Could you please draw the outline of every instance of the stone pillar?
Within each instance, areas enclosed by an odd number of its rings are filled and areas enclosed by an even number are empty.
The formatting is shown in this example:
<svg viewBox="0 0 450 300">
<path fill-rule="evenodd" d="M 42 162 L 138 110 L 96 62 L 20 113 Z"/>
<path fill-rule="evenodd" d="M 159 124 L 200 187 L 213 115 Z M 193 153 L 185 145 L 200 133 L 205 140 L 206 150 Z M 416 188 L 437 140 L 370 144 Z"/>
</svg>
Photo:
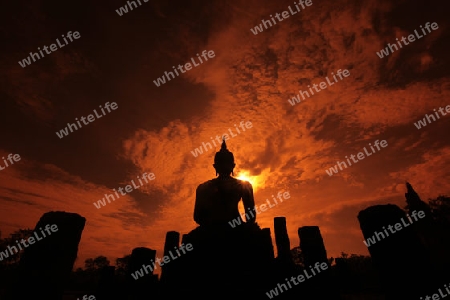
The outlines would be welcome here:
<svg viewBox="0 0 450 300">
<path fill-rule="evenodd" d="M 264 249 L 262 249 L 267 257 L 268 260 L 272 260 L 275 258 L 273 245 L 272 241 L 270 228 L 263 228 L 262 231 L 262 238 L 263 244 Z"/>
<path fill-rule="evenodd" d="M 86 219 L 78 214 L 57 211 L 45 213 L 37 223 L 32 236 L 34 241 L 32 245 L 28 238 L 28 247 L 25 248 L 19 264 L 20 271 L 19 280 L 19 286 L 17 290 L 13 291 L 15 295 L 14 299 L 41 299 L 58 300 L 62 299 L 63 290 L 67 281 L 68 281 L 75 261 L 77 257 L 78 247 L 85 224 Z"/>
<path fill-rule="evenodd" d="M 176 251 L 174 250 L 178 249 L 180 240 L 180 233 L 174 231 L 170 231 L 166 233 L 164 249 L 164 256 L 170 257 L 171 262 L 162 266 L 161 281 L 163 283 L 167 283 L 173 280 L 176 271 L 177 264 L 173 259 L 170 254 L 177 257 Z"/>
<path fill-rule="evenodd" d="M 416 210 L 415 214 L 422 210 L 425 215 L 419 222 L 415 222 L 414 226 L 422 242 L 429 250 L 432 263 L 436 271 L 445 274 L 447 273 L 450 266 L 450 256 L 447 254 L 450 253 L 450 246 L 447 239 L 450 238 L 447 228 L 439 226 L 438 225 L 433 218 L 433 215 L 429 205 L 423 202 L 410 183 L 406 182 L 407 192 L 405 195 L 408 211 L 411 216 Z"/>
<path fill-rule="evenodd" d="M 277 251 L 278 253 L 277 258 L 282 261 L 290 262 L 293 260 L 292 259 L 290 251 L 290 243 L 287 231 L 286 222 L 286 218 L 284 217 L 275 217 L 274 220 L 274 224 L 275 238 L 277 247 Z"/>
<path fill-rule="evenodd" d="M 300 241 L 300 248 L 302 252 L 303 261 L 306 269 L 311 274 L 311 268 L 317 265 L 320 265 L 321 272 L 307 281 L 304 287 L 304 293 L 315 296 L 314 299 L 338 299 L 338 290 L 335 283 L 332 279 L 331 274 L 331 267 L 328 262 L 327 254 L 322 236 L 318 226 L 305 226 L 298 228 L 298 234 Z M 325 262 L 326 268 L 324 271 L 322 267 Z"/>
<path fill-rule="evenodd" d="M 298 229 L 298 234 L 300 241 L 300 246 L 305 266 L 313 265 L 317 262 L 326 262 L 328 265 L 327 255 L 323 240 L 318 226 L 303 226 Z"/>
<path fill-rule="evenodd" d="M 386 293 L 386 299 L 411 299 L 420 295 L 424 295 L 429 288 L 429 281 L 433 276 L 430 266 L 427 252 L 413 228 L 412 224 L 406 216 L 405 212 L 395 205 L 389 204 L 372 206 L 359 212 L 358 217 L 363 235 L 367 243 L 367 239 L 372 239 L 372 243 L 368 247 L 375 268 L 377 269 L 380 276 L 380 281 Z M 400 226 L 399 230 L 394 228 Z"/>
<path fill-rule="evenodd" d="M 156 253 L 156 250 L 151 249 L 143 247 L 139 247 L 132 250 L 131 256 L 129 262 L 127 276 L 129 284 L 129 290 L 131 295 L 131 299 L 147 299 L 145 298 L 153 299 L 158 292 L 156 291 L 158 280 L 157 275 L 153 275 L 154 270 L 159 267 L 158 263 L 155 262 Z M 136 280 L 131 274 L 135 274 L 136 271 L 140 271 L 143 272 L 143 277 L 141 277 Z M 144 265 L 147 266 L 143 271 L 142 269 Z M 153 261 L 155 264 L 156 268 L 152 267 L 154 266 Z"/>
<path fill-rule="evenodd" d="M 182 239 L 181 243 L 186 245 L 187 243 L 188 235 L 187 234 L 183 234 L 182 237 Z"/>
</svg>

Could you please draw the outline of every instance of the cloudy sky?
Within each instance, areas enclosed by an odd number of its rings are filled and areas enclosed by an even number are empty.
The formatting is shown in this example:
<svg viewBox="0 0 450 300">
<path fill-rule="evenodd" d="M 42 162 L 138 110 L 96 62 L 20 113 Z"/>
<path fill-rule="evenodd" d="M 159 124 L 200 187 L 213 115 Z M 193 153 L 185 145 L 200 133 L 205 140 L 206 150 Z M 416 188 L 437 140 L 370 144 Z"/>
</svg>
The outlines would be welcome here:
<svg viewBox="0 0 450 300">
<path fill-rule="evenodd" d="M 212 137 L 220 136 L 242 121 L 250 121 L 254 126 L 226 141 L 236 160 L 236 173 L 251 175 L 257 205 L 280 191 L 289 191 L 292 198 L 258 216 L 260 226 L 273 228 L 273 216 L 286 216 L 292 248 L 298 244 L 297 227 L 308 225 L 320 225 L 329 256 L 338 256 L 340 252 L 368 254 L 356 216 L 360 210 L 375 204 L 394 203 L 404 208 L 405 181 L 410 181 L 423 200 L 450 192 L 449 178 L 450 148 L 449 130 L 450 116 L 445 116 L 419 130 L 413 124 L 435 109 L 450 105 L 449 36 L 448 4 L 441 1 L 399 1 L 359 0 L 313 1 L 313 5 L 256 35 L 249 30 L 271 15 L 285 11 L 294 1 L 235 1 L 221 0 L 173 1 L 151 0 L 121 16 L 115 12 L 127 1 L 117 0 L 97 4 L 86 0 L 70 1 L 20 0 L 6 3 L 2 11 L 0 32 L 2 43 L 1 67 L 0 155 L 19 154 L 22 160 L 0 171 L 0 228 L 3 237 L 20 228 L 33 227 L 43 213 L 56 210 L 78 213 L 87 219 L 80 246 L 77 266 L 82 266 L 85 258 L 105 255 L 113 261 L 140 246 L 150 247 L 162 254 L 165 233 L 170 230 L 186 233 L 195 228 L 193 209 L 197 185 L 216 176 L 212 164 L 216 148 L 194 157 L 191 152 Z M 154 172 L 156 179 L 98 210 L 92 203 L 145 172 Z M 339 69 L 349 69 L 350 76 L 293 107 L 287 101 L 310 84 L 318 84 Z M 325 171 L 351 154 L 355 155 L 377 139 L 387 141 L 388 147 L 330 177 Z M 204 50 L 214 50 L 215 57 L 158 87 L 152 82 L 174 66 L 188 62 Z M 61 139 L 55 134 L 77 118 L 86 117 L 107 102 L 117 102 L 117 109 Z M 78 31 L 81 37 L 23 68 L 17 63 L 39 48 L 51 44 L 69 31 Z M 439 28 L 382 59 L 375 52 L 421 28 L 427 22 L 436 22 Z"/>
</svg>

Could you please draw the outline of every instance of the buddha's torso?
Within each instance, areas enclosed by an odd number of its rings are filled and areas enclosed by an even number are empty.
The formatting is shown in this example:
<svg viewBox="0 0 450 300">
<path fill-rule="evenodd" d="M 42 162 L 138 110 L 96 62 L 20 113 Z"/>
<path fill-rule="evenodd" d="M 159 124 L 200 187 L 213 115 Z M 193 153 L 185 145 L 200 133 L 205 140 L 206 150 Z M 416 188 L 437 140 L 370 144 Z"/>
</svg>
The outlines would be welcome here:
<svg viewBox="0 0 450 300">
<path fill-rule="evenodd" d="M 217 178 L 206 182 L 200 185 L 197 190 L 197 203 L 202 212 L 204 221 L 209 224 L 222 223 L 226 223 L 236 218 L 240 218 L 238 207 L 238 203 L 245 193 L 249 183 L 244 181 L 239 180 L 232 177 L 226 178 Z"/>
</svg>

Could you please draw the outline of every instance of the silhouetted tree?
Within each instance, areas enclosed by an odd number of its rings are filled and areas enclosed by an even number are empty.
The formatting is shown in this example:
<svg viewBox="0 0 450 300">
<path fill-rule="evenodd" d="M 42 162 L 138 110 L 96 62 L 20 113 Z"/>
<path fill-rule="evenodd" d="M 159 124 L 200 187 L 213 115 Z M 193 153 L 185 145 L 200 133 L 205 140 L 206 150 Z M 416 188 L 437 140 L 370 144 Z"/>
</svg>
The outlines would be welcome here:
<svg viewBox="0 0 450 300">
<path fill-rule="evenodd" d="M 104 256 L 99 256 L 94 259 L 90 258 L 89 258 L 85 260 L 85 270 L 89 272 L 96 271 L 100 270 L 101 269 L 106 266 L 108 266 L 110 265 L 110 261 Z"/>
<path fill-rule="evenodd" d="M 131 255 L 127 255 L 119 259 L 118 257 L 116 260 L 116 271 L 117 275 L 126 275 L 126 273 Z"/>
<path fill-rule="evenodd" d="M 20 250 L 17 245 L 16 241 L 21 241 L 22 239 L 26 240 L 32 235 L 33 231 L 32 229 L 20 229 L 12 233 L 11 233 L 9 237 L 2 239 L 0 237 L 0 251 L 6 251 L 8 246 L 15 246 L 19 252 L 11 255 L 8 250 L 8 255 L 9 257 L 0 261 L 0 268 L 12 267 L 17 265 L 24 250 Z"/>
<path fill-rule="evenodd" d="M 0 238 L 0 251 L 2 256 L 0 260 L 0 299 L 4 298 L 5 287 L 9 287 L 13 285 L 17 281 L 19 277 L 19 262 L 24 250 L 20 250 L 20 249 L 17 245 L 16 240 L 20 242 L 22 239 L 27 240 L 31 235 L 33 231 L 30 229 L 19 229 L 8 236 L 4 238 Z M 10 246 L 15 246 L 19 252 L 11 254 L 7 247 Z M 7 253 L 8 257 L 5 257 L 5 253 Z M 33 245 L 29 245 L 29 247 L 33 247 Z"/>
<path fill-rule="evenodd" d="M 433 215 L 433 217 L 436 221 L 438 223 L 442 225 L 450 226 L 450 197 L 442 195 L 441 195 L 434 199 L 429 199 L 429 205 L 432 211 Z"/>
<path fill-rule="evenodd" d="M 91 258 L 89 258 L 85 260 L 85 270 L 87 271 L 91 271 L 95 270 L 94 264 L 94 260 Z"/>
<path fill-rule="evenodd" d="M 291 254 L 294 264 L 298 265 L 299 266 L 304 267 L 303 256 L 302 257 L 302 252 L 300 247 L 295 247 L 290 250 Z"/>
<path fill-rule="evenodd" d="M 372 265 L 372 260 L 370 256 L 359 255 L 355 254 L 348 254 L 344 252 L 341 252 L 341 256 L 336 258 L 335 277 L 341 292 L 345 293 L 356 292 L 360 292 L 372 289 L 378 285 L 376 274 Z"/>
<path fill-rule="evenodd" d="M 110 261 L 104 256 L 99 256 L 94 259 L 94 265 L 96 269 L 101 269 L 105 267 L 110 265 Z"/>
<path fill-rule="evenodd" d="M 328 257 L 328 262 L 331 267 L 334 263 L 335 261 L 335 258 L 331 257 L 329 259 Z"/>
</svg>

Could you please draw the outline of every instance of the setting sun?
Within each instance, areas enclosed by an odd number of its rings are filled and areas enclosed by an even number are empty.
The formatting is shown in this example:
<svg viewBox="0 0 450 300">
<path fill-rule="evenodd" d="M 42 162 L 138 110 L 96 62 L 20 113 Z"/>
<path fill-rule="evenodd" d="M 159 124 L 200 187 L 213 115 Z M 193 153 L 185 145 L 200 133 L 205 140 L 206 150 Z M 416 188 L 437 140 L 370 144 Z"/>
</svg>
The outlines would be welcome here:
<svg viewBox="0 0 450 300">
<path fill-rule="evenodd" d="M 249 172 L 247 171 L 240 171 L 236 177 L 236 178 L 240 180 L 244 180 L 250 182 L 252 185 L 254 191 L 256 191 L 260 186 L 260 181 L 258 176 L 251 176 Z"/>
</svg>

